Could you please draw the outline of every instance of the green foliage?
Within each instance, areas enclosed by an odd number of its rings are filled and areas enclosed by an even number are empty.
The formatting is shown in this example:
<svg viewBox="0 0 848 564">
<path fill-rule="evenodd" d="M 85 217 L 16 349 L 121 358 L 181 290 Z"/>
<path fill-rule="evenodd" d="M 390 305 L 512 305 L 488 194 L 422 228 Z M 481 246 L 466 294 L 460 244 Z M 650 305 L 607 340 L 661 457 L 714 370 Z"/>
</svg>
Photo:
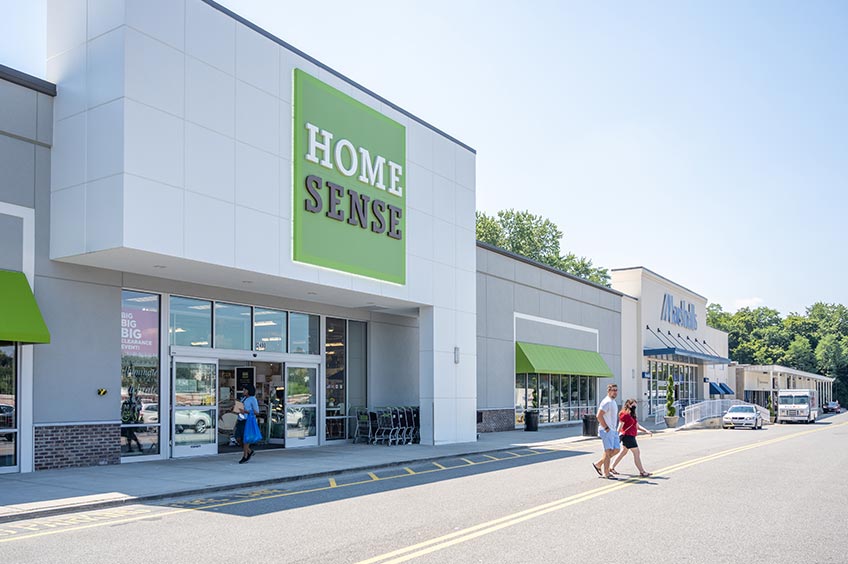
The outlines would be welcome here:
<svg viewBox="0 0 848 564">
<path fill-rule="evenodd" d="M 673 404 L 674 404 L 674 388 L 673 377 L 670 373 L 667 380 L 666 393 L 666 412 L 667 416 L 672 417 L 676 416 L 676 409 Z"/>
<path fill-rule="evenodd" d="M 479 211 L 476 215 L 476 236 L 477 240 L 490 244 L 599 284 L 608 286 L 610 277 L 607 269 L 593 266 L 592 261 L 585 257 L 579 257 L 572 253 L 561 254 L 560 245 L 563 234 L 556 224 L 545 218 L 533 214 L 528 211 L 518 211 L 511 209 L 497 212 L 495 218 Z"/>
<path fill-rule="evenodd" d="M 729 358 L 742 364 L 779 364 L 809 372 L 817 372 L 834 378 L 834 396 L 842 403 L 848 404 L 848 308 L 840 304 L 830 304 L 819 302 L 807 308 L 804 314 L 791 313 L 782 319 L 777 311 L 766 307 L 743 308 L 733 314 L 726 312 L 717 304 L 708 304 L 707 309 L 707 325 L 728 332 Z"/>
</svg>

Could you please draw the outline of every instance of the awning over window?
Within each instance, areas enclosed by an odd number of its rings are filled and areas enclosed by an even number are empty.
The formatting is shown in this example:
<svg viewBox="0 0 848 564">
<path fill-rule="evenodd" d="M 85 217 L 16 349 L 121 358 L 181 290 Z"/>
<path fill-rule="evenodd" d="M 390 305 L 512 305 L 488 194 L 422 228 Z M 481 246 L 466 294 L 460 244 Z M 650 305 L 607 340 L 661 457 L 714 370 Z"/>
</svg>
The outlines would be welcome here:
<svg viewBox="0 0 848 564">
<path fill-rule="evenodd" d="M 29 344 L 50 342 L 50 335 L 37 304 L 29 284 L 24 274 L 16 271 L 0 270 L 0 341 L 9 341 Z"/>
<path fill-rule="evenodd" d="M 724 394 L 735 395 L 734 391 L 726 384 L 724 383 L 719 383 L 718 385 L 720 386 L 723 391 Z"/>
<path fill-rule="evenodd" d="M 613 373 L 600 355 L 596 352 L 522 342 L 516 342 L 516 356 L 515 369 L 516 373 L 566 374 L 599 377 L 614 377 Z"/>
<path fill-rule="evenodd" d="M 719 384 L 718 384 L 714 382 L 709 382 L 709 395 L 722 395 L 726 393 L 722 389 Z"/>
<path fill-rule="evenodd" d="M 719 364 L 730 364 L 730 359 L 723 357 L 712 355 L 697 351 L 674 347 L 644 349 L 643 354 L 647 357 L 654 357 L 658 360 L 665 360 L 704 365 Z"/>
</svg>

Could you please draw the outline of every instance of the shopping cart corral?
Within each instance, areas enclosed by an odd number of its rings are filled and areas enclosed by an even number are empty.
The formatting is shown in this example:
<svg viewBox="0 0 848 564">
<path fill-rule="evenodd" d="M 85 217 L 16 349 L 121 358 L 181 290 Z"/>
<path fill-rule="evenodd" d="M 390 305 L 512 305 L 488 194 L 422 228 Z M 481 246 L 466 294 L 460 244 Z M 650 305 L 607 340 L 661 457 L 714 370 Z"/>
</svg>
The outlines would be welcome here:
<svg viewBox="0 0 848 564">
<path fill-rule="evenodd" d="M 353 408 L 355 426 L 353 443 L 362 442 L 370 444 L 398 445 L 420 443 L 420 412 L 418 406 L 389 406 L 370 409 L 362 407 Z"/>
</svg>

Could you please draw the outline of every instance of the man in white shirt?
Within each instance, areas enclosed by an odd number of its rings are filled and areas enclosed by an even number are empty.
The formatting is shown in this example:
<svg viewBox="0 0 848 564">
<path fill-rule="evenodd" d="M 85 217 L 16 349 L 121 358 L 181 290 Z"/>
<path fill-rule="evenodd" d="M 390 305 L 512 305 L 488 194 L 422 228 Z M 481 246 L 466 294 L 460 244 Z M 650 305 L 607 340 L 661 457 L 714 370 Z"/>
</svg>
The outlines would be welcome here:
<svg viewBox="0 0 848 564">
<path fill-rule="evenodd" d="M 614 383 L 607 386 L 607 395 L 601 402 L 597 413 L 598 427 L 598 433 L 603 442 L 604 450 L 603 458 L 596 463 L 593 463 L 593 467 L 599 475 L 608 479 L 617 479 L 610 473 L 610 464 L 612 457 L 616 455 L 620 450 L 620 441 L 617 428 L 618 414 L 618 408 L 615 399 L 617 396 L 618 390 L 617 385 Z M 600 467 L 603 466 L 603 473 Z"/>
</svg>

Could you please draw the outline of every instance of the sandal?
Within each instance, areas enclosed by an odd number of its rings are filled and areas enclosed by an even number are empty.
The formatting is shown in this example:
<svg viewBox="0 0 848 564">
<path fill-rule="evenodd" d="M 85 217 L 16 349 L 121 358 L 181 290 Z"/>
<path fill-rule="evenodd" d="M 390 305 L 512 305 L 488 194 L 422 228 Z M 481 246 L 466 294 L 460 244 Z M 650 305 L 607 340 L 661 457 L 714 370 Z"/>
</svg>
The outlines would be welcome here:
<svg viewBox="0 0 848 564">
<path fill-rule="evenodd" d="M 616 476 L 620 475 L 616 470 L 611 468 L 610 471 L 611 474 Z"/>
<path fill-rule="evenodd" d="M 597 467 L 593 462 L 592 465 L 592 466 L 599 476 L 603 476 L 602 475 L 601 469 Z"/>
<path fill-rule="evenodd" d="M 644 477 L 643 478 L 652 476 L 652 473 L 648 472 L 640 472 L 640 477 Z"/>
</svg>

